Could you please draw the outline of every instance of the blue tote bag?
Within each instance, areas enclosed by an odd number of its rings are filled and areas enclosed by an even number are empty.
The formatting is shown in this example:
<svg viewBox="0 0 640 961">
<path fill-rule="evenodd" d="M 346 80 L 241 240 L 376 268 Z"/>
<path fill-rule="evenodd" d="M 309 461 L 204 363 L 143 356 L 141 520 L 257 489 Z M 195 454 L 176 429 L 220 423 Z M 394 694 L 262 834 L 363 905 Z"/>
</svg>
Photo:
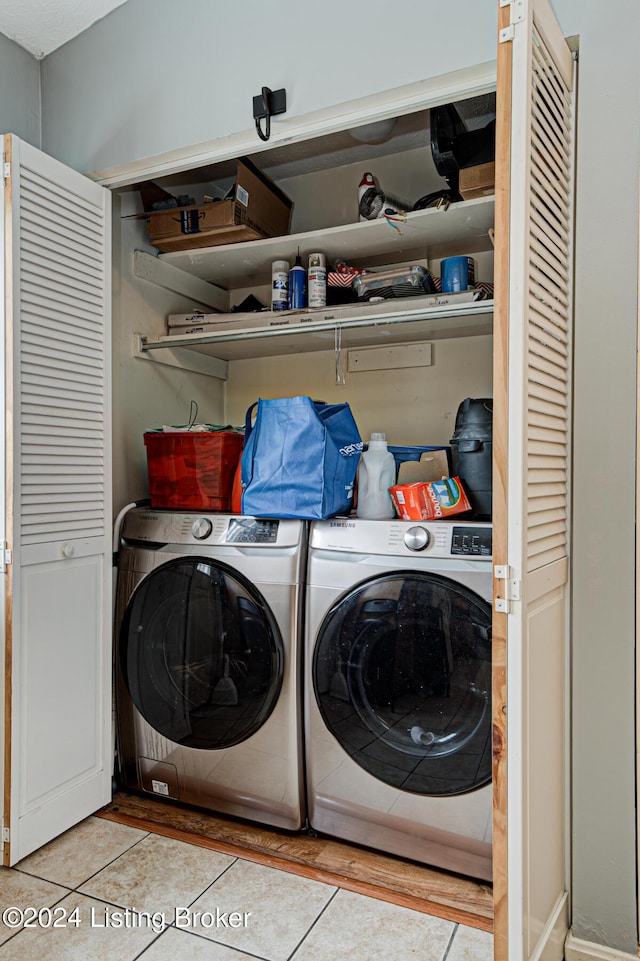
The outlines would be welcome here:
<svg viewBox="0 0 640 961">
<path fill-rule="evenodd" d="M 241 466 L 242 488 L 242 511 L 244 515 L 315 520 L 351 512 L 355 477 L 362 446 L 361 437 L 348 404 L 326 404 L 315 402 L 307 395 L 275 399 L 260 399 L 247 410 L 245 428 L 245 440 Z M 257 405 L 256 421 L 252 426 L 252 414 Z"/>
</svg>

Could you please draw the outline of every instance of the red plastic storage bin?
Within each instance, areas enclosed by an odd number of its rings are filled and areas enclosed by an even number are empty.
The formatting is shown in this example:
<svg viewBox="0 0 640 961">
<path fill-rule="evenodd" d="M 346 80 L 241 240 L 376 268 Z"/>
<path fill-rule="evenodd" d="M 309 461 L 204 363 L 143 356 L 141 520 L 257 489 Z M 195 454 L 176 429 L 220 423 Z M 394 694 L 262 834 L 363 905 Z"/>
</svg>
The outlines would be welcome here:
<svg viewBox="0 0 640 961">
<path fill-rule="evenodd" d="M 231 496 L 234 474 L 244 442 L 244 434 L 228 431 L 214 432 L 145 432 L 144 439 L 147 455 L 149 493 L 152 507 L 162 509 L 217 511 L 229 511 L 231 506 Z"/>
</svg>

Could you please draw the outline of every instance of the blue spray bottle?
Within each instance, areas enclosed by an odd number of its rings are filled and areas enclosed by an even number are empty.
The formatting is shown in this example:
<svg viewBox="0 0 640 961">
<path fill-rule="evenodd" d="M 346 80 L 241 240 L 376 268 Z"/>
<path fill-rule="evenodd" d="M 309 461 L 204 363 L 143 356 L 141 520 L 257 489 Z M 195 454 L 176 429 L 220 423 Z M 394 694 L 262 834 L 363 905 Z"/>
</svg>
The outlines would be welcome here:
<svg viewBox="0 0 640 961">
<path fill-rule="evenodd" d="M 294 264 L 289 272 L 289 309 L 304 309 L 307 305 L 307 271 L 302 265 L 299 249 Z"/>
</svg>

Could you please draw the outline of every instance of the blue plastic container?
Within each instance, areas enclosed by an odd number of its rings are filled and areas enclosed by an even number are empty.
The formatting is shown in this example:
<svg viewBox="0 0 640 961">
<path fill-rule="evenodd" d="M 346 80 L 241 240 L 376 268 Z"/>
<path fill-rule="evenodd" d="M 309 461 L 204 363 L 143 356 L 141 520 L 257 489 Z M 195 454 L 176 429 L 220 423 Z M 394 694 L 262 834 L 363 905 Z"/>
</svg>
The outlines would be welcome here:
<svg viewBox="0 0 640 961">
<path fill-rule="evenodd" d="M 441 265 L 441 288 L 442 292 L 455 292 L 464 291 L 472 287 L 475 282 L 475 264 L 473 258 L 466 256 L 454 256 L 442 260 Z"/>
</svg>

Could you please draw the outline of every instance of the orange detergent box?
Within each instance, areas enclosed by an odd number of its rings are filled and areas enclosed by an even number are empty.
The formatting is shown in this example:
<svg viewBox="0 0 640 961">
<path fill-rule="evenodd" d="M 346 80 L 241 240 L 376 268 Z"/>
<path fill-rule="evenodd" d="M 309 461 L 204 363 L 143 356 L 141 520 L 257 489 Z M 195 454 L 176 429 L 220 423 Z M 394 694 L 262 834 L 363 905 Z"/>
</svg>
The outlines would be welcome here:
<svg viewBox="0 0 640 961">
<path fill-rule="evenodd" d="M 469 511 L 472 507 L 458 477 L 444 478 L 439 481 L 417 482 L 392 486 L 389 490 L 398 516 L 404 520 L 431 520 L 444 518 Z"/>
</svg>

